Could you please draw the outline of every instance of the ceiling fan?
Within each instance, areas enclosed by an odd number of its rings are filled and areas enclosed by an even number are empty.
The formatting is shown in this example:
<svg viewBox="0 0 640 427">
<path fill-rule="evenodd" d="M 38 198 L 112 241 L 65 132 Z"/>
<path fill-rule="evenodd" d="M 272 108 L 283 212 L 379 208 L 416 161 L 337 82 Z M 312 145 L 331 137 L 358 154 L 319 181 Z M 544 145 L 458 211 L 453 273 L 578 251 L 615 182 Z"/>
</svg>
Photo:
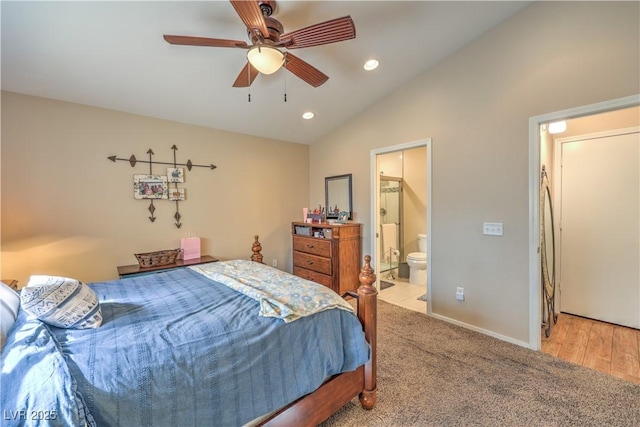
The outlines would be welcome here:
<svg viewBox="0 0 640 427">
<path fill-rule="evenodd" d="M 351 17 L 347 16 L 308 26 L 285 34 L 282 24 L 271 16 L 277 1 L 262 1 L 230 0 L 232 5 L 247 29 L 251 44 L 242 41 L 177 35 L 164 35 L 164 39 L 169 43 L 175 45 L 240 48 L 247 50 L 247 63 L 234 82 L 233 87 L 249 87 L 259 73 L 270 74 L 283 67 L 312 86 L 317 87 L 328 81 L 328 76 L 298 57 L 288 52 L 288 50 L 329 44 L 355 38 L 355 27 Z"/>
</svg>

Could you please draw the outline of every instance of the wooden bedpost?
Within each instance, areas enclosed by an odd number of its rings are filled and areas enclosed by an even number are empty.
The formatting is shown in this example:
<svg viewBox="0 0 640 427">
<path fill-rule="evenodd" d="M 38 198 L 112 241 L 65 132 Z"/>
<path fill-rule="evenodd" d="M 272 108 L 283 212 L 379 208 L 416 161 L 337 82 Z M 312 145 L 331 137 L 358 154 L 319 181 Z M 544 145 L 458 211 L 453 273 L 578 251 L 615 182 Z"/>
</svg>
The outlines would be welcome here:
<svg viewBox="0 0 640 427">
<path fill-rule="evenodd" d="M 377 378 L 377 289 L 373 286 L 376 280 L 376 276 L 370 264 L 371 257 L 367 254 L 364 259 L 365 263 L 359 275 L 359 279 L 360 285 L 357 291 L 358 297 L 358 316 L 364 328 L 365 336 L 371 347 L 371 359 L 366 363 L 364 371 L 364 389 L 360 394 L 360 401 L 363 408 L 368 410 L 373 408 L 376 404 Z"/>
<path fill-rule="evenodd" d="M 358 317 L 365 333 L 365 337 L 371 348 L 371 356 L 368 362 L 354 370 L 337 375 L 325 382 L 317 389 L 285 407 L 258 424 L 262 426 L 276 427 L 285 426 L 308 427 L 317 426 L 358 395 L 363 408 L 369 410 L 375 406 L 377 399 L 377 289 L 373 286 L 376 280 L 376 276 L 370 264 L 371 256 L 364 256 L 365 264 L 360 271 L 359 278 L 360 285 L 356 294 L 348 292 L 344 295 L 352 297 L 356 300 Z"/>
<path fill-rule="evenodd" d="M 263 261 L 263 257 L 261 253 L 262 248 L 260 243 L 259 240 L 259 236 L 255 234 L 254 238 L 254 242 L 252 246 L 252 250 L 253 254 L 251 256 L 251 261 L 262 263 Z"/>
</svg>

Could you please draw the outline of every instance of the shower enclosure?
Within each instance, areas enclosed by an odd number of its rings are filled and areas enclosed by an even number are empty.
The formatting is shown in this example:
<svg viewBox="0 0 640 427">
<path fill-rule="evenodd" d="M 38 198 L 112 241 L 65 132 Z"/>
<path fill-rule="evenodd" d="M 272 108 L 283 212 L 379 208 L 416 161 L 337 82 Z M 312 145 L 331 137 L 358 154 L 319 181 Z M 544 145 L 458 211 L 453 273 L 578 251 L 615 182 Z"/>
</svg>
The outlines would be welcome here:
<svg viewBox="0 0 640 427">
<path fill-rule="evenodd" d="M 388 272 L 388 276 L 393 278 L 394 272 L 399 267 L 399 263 L 403 258 L 403 242 L 402 221 L 403 215 L 402 192 L 403 180 L 400 178 L 380 175 L 380 222 L 381 226 L 380 235 L 381 237 L 380 242 L 381 246 L 380 251 L 381 256 L 380 265 L 380 272 Z"/>
</svg>

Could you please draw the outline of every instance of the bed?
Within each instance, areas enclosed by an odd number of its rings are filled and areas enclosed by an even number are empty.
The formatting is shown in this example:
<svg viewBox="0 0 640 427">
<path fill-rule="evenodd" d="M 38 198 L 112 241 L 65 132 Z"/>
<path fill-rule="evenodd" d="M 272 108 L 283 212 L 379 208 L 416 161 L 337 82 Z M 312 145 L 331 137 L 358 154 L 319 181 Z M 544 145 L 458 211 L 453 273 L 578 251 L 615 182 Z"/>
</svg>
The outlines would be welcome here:
<svg viewBox="0 0 640 427">
<path fill-rule="evenodd" d="M 8 332 L 2 353 L 1 396 L 3 425 L 154 426 L 218 425 L 222 426 L 271 425 L 315 426 L 358 395 L 364 409 L 372 409 L 376 402 L 376 302 L 375 277 L 367 255 L 359 277 L 361 285 L 356 292 L 337 298 L 333 291 L 254 261 L 233 260 L 171 270 L 157 274 L 83 285 L 95 293 L 100 311 L 92 317 L 101 323 L 82 329 L 55 326 L 35 318 L 24 294 L 39 288 L 23 289 L 23 301 L 14 324 Z M 253 260 L 260 257 L 254 246 Z"/>
</svg>

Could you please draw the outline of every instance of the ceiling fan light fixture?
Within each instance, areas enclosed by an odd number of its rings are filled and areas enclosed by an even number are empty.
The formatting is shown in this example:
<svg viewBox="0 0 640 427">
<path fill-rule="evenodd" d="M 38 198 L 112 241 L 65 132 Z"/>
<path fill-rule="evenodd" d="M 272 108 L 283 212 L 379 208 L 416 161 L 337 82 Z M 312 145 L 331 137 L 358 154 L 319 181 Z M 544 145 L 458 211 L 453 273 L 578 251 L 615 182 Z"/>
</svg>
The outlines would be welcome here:
<svg viewBox="0 0 640 427">
<path fill-rule="evenodd" d="M 259 45 L 251 48 L 247 53 L 247 58 L 253 67 L 263 74 L 272 74 L 281 68 L 284 63 L 284 54 L 276 48 L 266 45 Z"/>
</svg>

